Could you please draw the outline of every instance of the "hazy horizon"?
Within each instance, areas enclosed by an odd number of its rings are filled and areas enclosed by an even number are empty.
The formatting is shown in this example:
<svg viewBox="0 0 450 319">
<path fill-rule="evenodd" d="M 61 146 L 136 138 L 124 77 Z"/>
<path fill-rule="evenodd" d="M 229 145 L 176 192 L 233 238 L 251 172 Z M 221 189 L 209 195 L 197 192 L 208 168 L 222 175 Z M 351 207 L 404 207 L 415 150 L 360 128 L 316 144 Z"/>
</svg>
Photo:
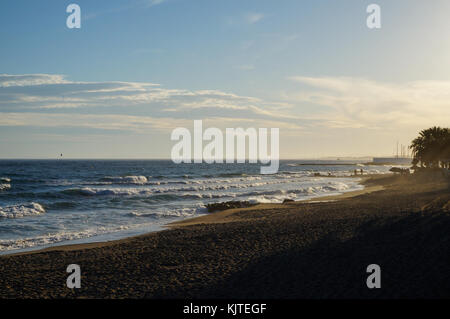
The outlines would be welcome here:
<svg viewBox="0 0 450 319">
<path fill-rule="evenodd" d="M 160 161 L 172 161 L 171 158 L 123 158 L 118 157 L 116 158 L 104 158 L 96 157 L 98 158 L 78 157 L 71 158 L 67 157 L 63 157 L 59 156 L 42 158 L 16 158 L 12 157 L 8 158 L 0 158 L 0 160 L 126 160 L 146 160 L 153 161 L 151 160 Z M 353 157 L 343 156 L 342 157 L 338 156 L 313 157 L 307 158 L 280 158 L 279 161 L 304 161 L 317 160 L 322 161 L 331 160 L 329 161 L 338 160 L 344 161 L 355 160 L 367 160 L 371 159 L 375 157 L 396 157 L 396 155 L 386 155 L 384 156 L 357 156 Z M 408 158 L 408 156 L 399 156 L 397 157 L 403 157 Z M 191 164 L 197 164 L 196 162 Z M 227 164 L 226 162 L 222 164 Z"/>
</svg>

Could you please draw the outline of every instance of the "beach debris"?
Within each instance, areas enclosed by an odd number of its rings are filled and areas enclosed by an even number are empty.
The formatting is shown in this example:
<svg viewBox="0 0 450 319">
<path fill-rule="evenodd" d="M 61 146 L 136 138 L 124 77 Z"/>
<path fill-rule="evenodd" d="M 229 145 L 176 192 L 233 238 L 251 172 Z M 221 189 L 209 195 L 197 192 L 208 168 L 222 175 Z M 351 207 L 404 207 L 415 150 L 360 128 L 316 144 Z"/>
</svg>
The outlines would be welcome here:
<svg viewBox="0 0 450 319">
<path fill-rule="evenodd" d="M 228 209 L 239 208 L 251 207 L 257 205 L 257 203 L 251 203 L 248 201 L 230 201 L 226 202 L 212 203 L 205 205 L 208 210 L 208 212 L 214 212 L 226 210 Z"/>
<path fill-rule="evenodd" d="M 394 173 L 398 173 L 402 175 L 406 174 L 410 174 L 410 172 L 409 168 L 402 168 L 396 167 L 392 167 L 389 171 L 393 172 Z"/>
</svg>

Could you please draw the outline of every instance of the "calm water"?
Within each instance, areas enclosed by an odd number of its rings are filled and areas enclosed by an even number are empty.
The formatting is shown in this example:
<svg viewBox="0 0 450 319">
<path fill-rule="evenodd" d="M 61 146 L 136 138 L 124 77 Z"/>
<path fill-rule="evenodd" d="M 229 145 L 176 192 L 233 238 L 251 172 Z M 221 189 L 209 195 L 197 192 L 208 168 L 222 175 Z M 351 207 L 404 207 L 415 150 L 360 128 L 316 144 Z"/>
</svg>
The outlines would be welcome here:
<svg viewBox="0 0 450 319">
<path fill-rule="evenodd" d="M 0 253 L 63 244 L 116 239 L 157 230 L 169 222 L 206 213 L 205 203 L 235 200 L 248 200 L 256 202 L 281 202 L 286 198 L 300 200 L 362 188 L 356 179 L 348 177 L 354 169 L 363 169 L 367 173 L 386 173 L 390 167 L 382 166 L 338 165 L 312 166 L 306 161 L 281 161 L 278 175 L 259 175 L 259 164 L 174 164 L 170 161 L 120 160 L 1 160 L 0 165 Z M 313 177 L 316 172 L 340 176 L 339 178 Z"/>
</svg>

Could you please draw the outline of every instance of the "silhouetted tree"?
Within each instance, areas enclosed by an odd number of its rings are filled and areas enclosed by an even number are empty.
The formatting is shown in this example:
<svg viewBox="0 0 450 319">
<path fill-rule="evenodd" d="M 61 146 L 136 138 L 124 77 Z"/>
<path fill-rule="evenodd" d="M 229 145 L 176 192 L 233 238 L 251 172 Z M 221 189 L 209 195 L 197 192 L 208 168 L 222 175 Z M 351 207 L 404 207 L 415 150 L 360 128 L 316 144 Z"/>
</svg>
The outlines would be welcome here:
<svg viewBox="0 0 450 319">
<path fill-rule="evenodd" d="M 415 166 L 420 163 L 420 167 L 439 167 L 450 168 L 450 129 L 448 128 L 433 127 L 425 130 L 422 130 L 417 138 L 413 140 L 410 147 L 413 153 L 413 165 Z"/>
</svg>

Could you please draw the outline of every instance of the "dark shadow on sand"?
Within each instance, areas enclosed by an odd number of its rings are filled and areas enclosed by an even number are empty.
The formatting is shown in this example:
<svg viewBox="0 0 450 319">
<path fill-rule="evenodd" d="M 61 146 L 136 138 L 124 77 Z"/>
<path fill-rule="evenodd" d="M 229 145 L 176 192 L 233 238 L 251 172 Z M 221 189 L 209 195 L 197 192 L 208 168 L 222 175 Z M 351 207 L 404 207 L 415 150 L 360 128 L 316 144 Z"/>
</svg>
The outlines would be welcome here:
<svg viewBox="0 0 450 319">
<path fill-rule="evenodd" d="M 199 293 L 198 298 L 279 298 L 286 299 L 309 298 L 448 298 L 450 294 L 450 215 L 443 213 L 418 213 L 404 217 L 380 219 L 368 222 L 358 228 L 356 236 L 345 241 L 330 235 L 304 250 L 291 249 L 282 253 L 263 258 L 252 264 L 240 272 L 234 274 L 218 285 L 210 287 Z M 367 276 L 366 267 L 373 263 L 381 265 L 382 285 L 381 289 L 368 289 L 366 285 Z"/>
</svg>

